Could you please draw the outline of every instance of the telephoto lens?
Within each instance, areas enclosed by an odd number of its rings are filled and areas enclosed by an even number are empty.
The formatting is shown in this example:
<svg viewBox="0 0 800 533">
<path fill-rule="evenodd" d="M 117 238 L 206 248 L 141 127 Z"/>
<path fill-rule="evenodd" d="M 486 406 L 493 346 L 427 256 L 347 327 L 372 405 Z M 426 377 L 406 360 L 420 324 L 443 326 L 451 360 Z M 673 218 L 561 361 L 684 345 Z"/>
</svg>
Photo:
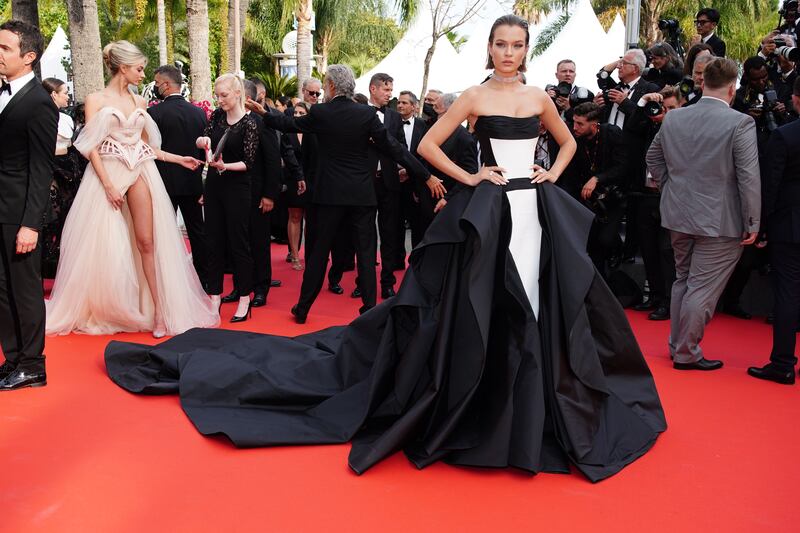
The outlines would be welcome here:
<svg viewBox="0 0 800 533">
<path fill-rule="evenodd" d="M 781 56 L 789 61 L 795 62 L 800 61 L 800 51 L 797 47 L 781 46 L 776 49 L 775 53 L 780 56 Z"/>
<path fill-rule="evenodd" d="M 694 90 L 694 80 L 690 76 L 686 76 L 679 84 L 679 89 L 681 93 L 684 98 L 691 94 Z"/>
<path fill-rule="evenodd" d="M 663 111 L 663 107 L 661 103 L 657 101 L 647 101 L 644 106 L 644 112 L 646 116 L 653 117 L 660 115 Z"/>
</svg>

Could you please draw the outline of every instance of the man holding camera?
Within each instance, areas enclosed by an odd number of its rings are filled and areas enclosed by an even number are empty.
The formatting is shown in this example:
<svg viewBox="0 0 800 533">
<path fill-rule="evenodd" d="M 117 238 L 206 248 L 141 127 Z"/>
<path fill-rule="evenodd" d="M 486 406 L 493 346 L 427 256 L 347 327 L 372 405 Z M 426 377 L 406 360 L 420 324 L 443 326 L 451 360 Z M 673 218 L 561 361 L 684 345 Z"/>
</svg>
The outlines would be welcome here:
<svg viewBox="0 0 800 533">
<path fill-rule="evenodd" d="M 660 203 L 660 192 L 652 175 L 648 170 L 642 191 L 637 212 L 637 226 L 641 252 L 649 288 L 649 299 L 633 307 L 639 311 L 651 311 L 647 319 L 659 321 L 670 319 L 670 294 L 675 275 L 674 261 L 669 232 L 661 226 Z M 644 95 L 638 103 L 638 109 L 646 123 L 646 136 L 648 149 L 660 128 L 663 120 L 667 113 L 680 107 L 681 93 L 677 87 L 668 86 L 658 92 Z"/>
<path fill-rule="evenodd" d="M 750 367 L 748 372 L 751 376 L 784 384 L 793 384 L 795 380 L 794 368 L 797 362 L 795 355 L 797 322 L 800 315 L 800 122 L 796 121 L 775 130 L 768 144 L 767 155 L 762 166 L 763 188 L 763 211 L 762 238 L 768 241 L 772 275 L 774 299 L 773 346 L 769 363 L 763 367 Z M 800 113 L 800 80 L 796 80 L 793 89 L 793 106 Z"/>
<path fill-rule="evenodd" d="M 726 53 L 726 43 L 717 36 L 715 32 L 720 19 L 720 14 L 716 9 L 710 8 L 704 8 L 698 11 L 694 23 L 697 32 L 691 40 L 691 44 L 705 43 L 711 47 L 716 57 L 725 57 Z"/>
<path fill-rule="evenodd" d="M 596 215 L 589 235 L 588 252 L 600 275 L 608 280 L 609 271 L 608 264 L 611 257 L 620 247 L 619 229 L 624 209 L 624 200 L 626 177 L 626 150 L 622 141 L 622 132 L 618 127 L 607 123 L 600 124 L 602 109 L 594 103 L 588 102 L 575 107 L 573 116 L 574 122 L 573 129 L 578 145 L 576 153 L 569 167 L 569 182 L 562 185 L 569 193 L 585 202 Z"/>
<path fill-rule="evenodd" d="M 569 126 L 572 122 L 572 112 L 571 108 L 580 103 L 590 101 L 594 98 L 594 94 L 585 88 L 574 85 L 576 74 L 576 65 L 574 61 L 569 59 L 564 59 L 558 62 L 555 76 L 557 81 L 557 85 L 550 85 L 546 86 L 546 91 L 553 100 L 557 108 Z"/>
<path fill-rule="evenodd" d="M 729 108 L 735 94 L 738 68 L 734 61 L 716 57 L 704 70 L 704 96 L 695 106 L 669 111 L 647 154 L 647 166 L 662 193 L 660 207 L 663 227 L 670 231 L 675 260 L 676 277 L 671 296 L 671 329 L 669 343 L 674 368 L 681 370 L 714 370 L 723 367 L 722 361 L 705 359 L 699 344 L 706 324 L 713 315 L 718 300 L 745 246 L 755 242 L 760 224 L 761 196 L 755 123 L 752 118 Z"/>
<path fill-rule="evenodd" d="M 779 34 L 792 36 L 791 37 L 796 41 L 798 37 L 798 21 L 798 0 L 785 0 L 779 13 L 783 20 L 783 23 L 778 26 L 777 30 Z"/>
</svg>

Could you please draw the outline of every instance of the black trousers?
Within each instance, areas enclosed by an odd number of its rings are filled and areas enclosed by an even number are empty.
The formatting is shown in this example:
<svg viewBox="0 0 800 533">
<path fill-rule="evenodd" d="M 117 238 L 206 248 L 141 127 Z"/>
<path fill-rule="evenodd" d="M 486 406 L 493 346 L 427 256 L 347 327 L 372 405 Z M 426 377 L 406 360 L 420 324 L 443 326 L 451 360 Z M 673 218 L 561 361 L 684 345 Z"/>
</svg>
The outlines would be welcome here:
<svg viewBox="0 0 800 533">
<path fill-rule="evenodd" d="M 669 306 L 672 285 L 675 279 L 675 269 L 674 258 L 669 231 L 661 227 L 660 204 L 660 195 L 653 194 L 642 196 L 639 200 L 637 212 L 638 219 L 637 226 L 639 233 L 639 243 L 649 288 L 651 301 L 657 305 L 664 305 Z"/>
<path fill-rule="evenodd" d="M 43 354 L 45 339 L 45 309 L 41 273 L 41 245 L 38 243 L 34 251 L 24 255 L 16 254 L 16 236 L 19 229 L 18 225 L 0 224 L 0 310 L 0 345 L 6 360 L 20 370 L 31 372 L 45 372 L 45 358 Z"/>
<path fill-rule="evenodd" d="M 398 258 L 401 253 L 398 247 L 400 223 L 400 192 L 388 189 L 382 177 L 378 175 L 375 180 L 375 188 L 378 205 L 377 211 L 378 229 L 380 237 L 380 258 L 381 266 L 380 283 L 382 288 L 390 288 L 394 286 L 396 281 L 393 271 Z"/>
<path fill-rule="evenodd" d="M 376 302 L 375 256 L 376 252 L 375 208 L 370 206 L 314 205 L 314 214 L 308 222 L 313 225 L 311 245 L 306 254 L 306 264 L 297 309 L 303 314 L 308 313 L 323 285 L 329 255 L 338 236 L 344 234 L 354 235 L 360 290 L 363 304 L 365 308 L 373 307 Z"/>
<path fill-rule="evenodd" d="M 193 265 L 204 288 L 207 283 L 208 255 L 208 243 L 207 245 L 204 223 L 203 208 L 199 203 L 200 195 L 175 195 L 170 197 L 173 207 L 176 212 L 179 210 L 184 221 L 191 247 Z"/>
<path fill-rule="evenodd" d="M 415 238 L 421 239 L 421 235 L 419 235 L 419 205 L 415 200 L 415 189 L 414 184 L 410 178 L 401 184 L 400 199 L 399 233 L 396 247 L 398 254 L 396 261 L 397 265 L 405 266 L 405 262 L 408 251 L 405 247 L 406 233 L 406 221 L 412 233 L 412 247 L 416 245 L 419 241 L 415 242 Z"/>
<path fill-rule="evenodd" d="M 771 275 L 774 297 L 773 345 L 770 359 L 773 364 L 780 369 L 786 371 L 793 370 L 797 362 L 795 354 L 797 328 L 800 317 L 800 244 L 769 241 L 768 247 L 772 268 Z"/>
<path fill-rule="evenodd" d="M 596 218 L 591 227 L 588 242 L 587 250 L 589 255 L 601 276 L 607 281 L 609 274 L 609 261 L 613 255 L 619 251 L 622 244 L 619 233 L 622 218 L 624 210 L 620 207 L 610 209 L 603 221 Z"/>
<path fill-rule="evenodd" d="M 750 278 L 753 271 L 757 268 L 764 258 L 764 250 L 751 246 L 745 246 L 741 256 L 726 286 L 722 296 L 722 303 L 723 307 L 734 307 L 739 305 L 741 296 Z"/>
<path fill-rule="evenodd" d="M 250 228 L 250 248 L 254 266 L 253 275 L 253 289 L 254 293 L 259 294 L 268 295 L 272 277 L 270 235 L 271 212 L 262 213 L 259 206 L 251 207 Z"/>
<path fill-rule="evenodd" d="M 212 294 L 222 294 L 226 249 L 230 252 L 233 264 L 234 286 L 240 295 L 249 295 L 253 288 L 253 273 L 254 265 L 250 247 L 251 191 L 248 175 L 231 176 L 233 172 L 207 180 L 204 198 L 205 212 L 205 224 L 209 247 L 208 282 L 207 293 Z"/>
</svg>

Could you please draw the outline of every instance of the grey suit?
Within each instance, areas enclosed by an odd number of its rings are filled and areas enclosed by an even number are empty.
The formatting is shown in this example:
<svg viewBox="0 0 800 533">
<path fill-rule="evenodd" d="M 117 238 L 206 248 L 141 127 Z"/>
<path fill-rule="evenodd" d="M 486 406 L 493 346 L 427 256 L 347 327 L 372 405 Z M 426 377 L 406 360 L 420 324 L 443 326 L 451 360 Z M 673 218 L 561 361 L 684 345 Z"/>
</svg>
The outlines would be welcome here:
<svg viewBox="0 0 800 533">
<path fill-rule="evenodd" d="M 750 116 L 737 112 L 720 100 L 704 96 L 695 106 L 669 111 L 647 154 L 647 166 L 662 192 L 660 207 L 663 227 L 670 230 L 676 265 L 676 280 L 672 287 L 670 350 L 675 361 L 681 363 L 695 362 L 704 357 L 699 345 L 705 326 L 712 316 L 718 300 L 741 254 L 742 248 L 739 243 L 744 233 L 757 232 L 760 224 L 761 193 L 755 122 Z"/>
</svg>

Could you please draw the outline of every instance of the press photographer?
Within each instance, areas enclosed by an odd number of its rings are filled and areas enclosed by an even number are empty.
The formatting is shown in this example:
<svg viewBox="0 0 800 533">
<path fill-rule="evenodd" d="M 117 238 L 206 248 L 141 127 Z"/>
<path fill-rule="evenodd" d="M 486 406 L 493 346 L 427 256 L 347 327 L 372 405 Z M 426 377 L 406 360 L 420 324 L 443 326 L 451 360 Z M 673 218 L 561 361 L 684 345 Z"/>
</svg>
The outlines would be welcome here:
<svg viewBox="0 0 800 533">
<path fill-rule="evenodd" d="M 791 35 L 779 34 L 776 30 L 763 38 L 758 56 L 765 59 L 768 69 L 769 77 L 775 88 L 778 98 L 784 105 L 787 111 L 793 118 L 797 117 L 792 105 L 792 92 L 794 81 L 797 77 L 796 68 L 796 62 L 800 57 L 800 51 L 796 47 L 795 39 Z"/>
<path fill-rule="evenodd" d="M 626 150 L 622 140 L 622 131 L 616 126 L 605 123 L 601 124 L 602 109 L 593 102 L 578 105 L 574 110 L 573 118 L 574 122 L 573 129 L 578 145 L 576 153 L 569 167 L 569 179 L 571 183 L 564 187 L 574 196 L 582 200 L 595 213 L 596 217 L 591 229 L 588 244 L 588 252 L 601 275 L 608 280 L 610 258 L 621 249 L 619 231 L 625 205 L 626 171 Z"/>
<path fill-rule="evenodd" d="M 673 46 L 665 42 L 658 42 L 648 49 L 646 54 L 649 59 L 650 66 L 643 73 L 642 78 L 656 85 L 660 89 L 668 85 L 677 85 L 682 79 L 683 62 L 673 47 Z"/>
<path fill-rule="evenodd" d="M 779 12 L 779 23 L 776 29 L 779 34 L 788 35 L 792 37 L 796 41 L 798 37 L 798 10 L 798 0 L 785 0 Z"/>
<path fill-rule="evenodd" d="M 759 153 L 763 155 L 763 150 L 771 132 L 788 121 L 785 104 L 779 101 L 775 87 L 769 77 L 767 62 L 761 56 L 754 56 L 747 59 L 743 66 L 743 74 L 740 86 L 736 93 L 733 108 L 754 118 L 757 127 Z"/>
<path fill-rule="evenodd" d="M 592 101 L 595 95 L 586 88 L 574 85 L 576 74 L 576 67 L 575 62 L 569 59 L 559 61 L 555 75 L 558 84 L 550 84 L 545 87 L 546 92 L 553 100 L 562 116 L 569 125 L 572 121 L 571 116 L 571 109 L 582 103 Z"/>
<path fill-rule="evenodd" d="M 645 182 L 640 195 L 637 213 L 637 227 L 639 234 L 639 242 L 649 288 L 649 299 L 634 307 L 635 310 L 652 312 L 648 315 L 648 320 L 667 320 L 670 316 L 670 297 L 672 284 L 675 278 L 675 267 L 669 232 L 661 226 L 660 203 L 660 192 L 649 170 L 645 177 Z M 669 86 L 656 93 L 651 93 L 643 96 L 638 103 L 638 109 L 642 116 L 641 120 L 646 121 L 646 136 L 648 149 L 660 128 L 663 120 L 668 112 L 680 107 L 681 93 L 677 87 Z"/>
<path fill-rule="evenodd" d="M 691 76 L 683 79 L 678 86 L 682 100 L 682 106 L 688 106 L 697 103 L 702 97 L 704 78 L 704 70 L 707 64 L 712 61 L 715 57 L 711 55 L 700 55 L 695 60 Z"/>
</svg>

